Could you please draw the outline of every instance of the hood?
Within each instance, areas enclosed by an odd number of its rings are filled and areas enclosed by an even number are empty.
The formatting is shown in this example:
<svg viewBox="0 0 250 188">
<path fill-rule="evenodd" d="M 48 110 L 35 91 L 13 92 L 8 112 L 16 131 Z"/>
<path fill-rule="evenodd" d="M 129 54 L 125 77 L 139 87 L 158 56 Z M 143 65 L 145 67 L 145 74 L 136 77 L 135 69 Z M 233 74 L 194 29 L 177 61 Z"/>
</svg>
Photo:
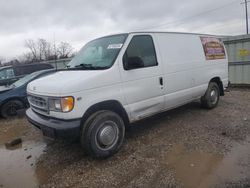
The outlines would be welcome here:
<svg viewBox="0 0 250 188">
<path fill-rule="evenodd" d="M 58 96 L 64 96 L 84 90 L 91 89 L 107 85 L 113 84 L 119 81 L 120 78 L 118 72 L 120 71 L 115 71 L 112 69 L 108 69 L 106 70 L 66 70 L 54 73 L 44 77 L 35 80 L 29 83 L 27 88 L 27 92 L 39 95 Z"/>
<path fill-rule="evenodd" d="M 13 89 L 13 87 L 9 86 L 0 86 L 0 93 L 4 93 L 5 92 Z"/>
</svg>

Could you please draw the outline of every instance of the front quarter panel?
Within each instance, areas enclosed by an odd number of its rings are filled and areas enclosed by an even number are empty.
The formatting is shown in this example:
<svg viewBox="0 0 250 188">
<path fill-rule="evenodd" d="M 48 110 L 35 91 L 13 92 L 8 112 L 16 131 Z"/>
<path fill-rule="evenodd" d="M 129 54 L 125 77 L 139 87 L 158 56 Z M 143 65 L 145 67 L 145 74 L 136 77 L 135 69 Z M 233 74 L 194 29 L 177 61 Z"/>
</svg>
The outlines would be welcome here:
<svg viewBox="0 0 250 188">
<path fill-rule="evenodd" d="M 103 78 L 103 76 L 109 76 L 107 75 L 102 75 L 97 77 L 89 82 L 88 84 L 104 81 L 102 85 L 102 86 L 97 87 L 90 89 L 86 89 L 78 92 L 72 93 L 67 93 L 67 96 L 73 96 L 75 100 L 75 102 L 74 109 L 70 112 L 66 113 L 56 112 L 51 111 L 49 116 L 57 118 L 69 120 L 70 119 L 77 119 L 82 118 L 87 109 L 96 104 L 102 102 L 110 100 L 115 100 L 119 102 L 120 102 L 124 107 L 125 103 L 124 97 L 122 91 L 122 86 L 121 82 L 120 75 L 117 63 L 116 62 L 110 70 L 109 73 L 110 79 L 111 77 L 113 81 L 109 82 L 111 84 L 106 84 L 109 83 L 103 80 L 107 80 L 107 78 Z"/>
<path fill-rule="evenodd" d="M 65 113 L 60 112 L 56 112 L 50 111 L 50 116 L 61 119 L 77 119 L 82 118 L 87 109 L 96 104 L 105 101 L 112 100 L 116 100 L 120 102 L 121 104 L 125 104 L 122 95 L 121 88 L 121 84 L 117 84 L 113 85 L 100 88 L 93 89 L 81 92 L 75 93 L 70 96 L 74 96 L 75 102 L 74 108 L 71 112 Z"/>
</svg>

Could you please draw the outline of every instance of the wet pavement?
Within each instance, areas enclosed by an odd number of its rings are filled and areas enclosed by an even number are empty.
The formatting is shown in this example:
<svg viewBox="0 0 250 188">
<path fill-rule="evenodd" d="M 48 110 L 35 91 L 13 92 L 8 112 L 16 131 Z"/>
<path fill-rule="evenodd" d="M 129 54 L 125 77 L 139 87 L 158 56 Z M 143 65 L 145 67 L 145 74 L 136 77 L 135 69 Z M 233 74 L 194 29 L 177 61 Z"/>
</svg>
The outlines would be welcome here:
<svg viewBox="0 0 250 188">
<path fill-rule="evenodd" d="M 37 159 L 42 153 L 42 151 L 46 145 L 42 143 L 37 143 L 36 145 L 32 144 L 28 145 L 30 144 L 25 143 L 24 146 L 28 147 L 32 145 L 33 148 L 26 152 L 22 147 L 11 150 L 0 149 L 1 157 L 0 170 L 1 168 L 0 175 L 0 180 L 1 184 L 5 187 L 18 187 L 22 184 L 22 187 L 36 187 L 40 184 L 36 176 L 35 172 L 35 168 L 34 164 L 36 164 Z M 28 156 L 33 156 L 31 158 L 27 159 Z"/>
<path fill-rule="evenodd" d="M 250 89 L 231 89 L 221 100 L 219 106 L 212 111 L 201 109 L 199 103 L 195 102 L 179 108 L 136 123 L 126 134 L 126 140 L 121 150 L 114 156 L 105 160 L 95 160 L 85 154 L 78 143 L 58 142 L 44 139 L 39 131 L 28 123 L 24 117 L 11 120 L 0 119 L 0 187 L 115 187 L 185 187 L 190 188 L 201 187 L 250 187 Z M 21 138 L 23 142 L 13 147 L 7 147 L 5 143 L 17 138 Z"/>
<path fill-rule="evenodd" d="M 1 122 L 0 143 L 0 184 L 4 187 L 18 187 L 21 185 L 24 187 L 38 187 L 39 183 L 35 173 L 36 164 L 37 160 L 41 155 L 46 147 L 46 143 L 42 141 L 42 136 L 36 133 L 36 136 L 32 135 L 30 131 L 30 127 L 27 124 L 26 120 L 24 118 L 6 121 L 2 120 Z M 19 144 L 12 146 L 6 146 L 5 142 L 6 143 L 17 138 L 21 138 L 24 140 Z"/>
<path fill-rule="evenodd" d="M 167 161 L 169 165 L 175 169 L 176 177 L 178 179 L 187 187 L 211 187 L 218 183 L 222 183 L 227 181 L 238 182 L 244 178 L 250 178 L 249 166 L 250 160 L 250 139 L 249 138 L 242 144 L 238 144 L 232 147 L 232 150 L 224 156 L 221 154 L 214 154 L 201 152 L 197 151 L 191 152 L 186 151 L 183 145 L 178 145 L 174 146 L 172 151 L 168 154 Z M 248 166 L 244 166 L 244 164 L 248 164 Z"/>
</svg>

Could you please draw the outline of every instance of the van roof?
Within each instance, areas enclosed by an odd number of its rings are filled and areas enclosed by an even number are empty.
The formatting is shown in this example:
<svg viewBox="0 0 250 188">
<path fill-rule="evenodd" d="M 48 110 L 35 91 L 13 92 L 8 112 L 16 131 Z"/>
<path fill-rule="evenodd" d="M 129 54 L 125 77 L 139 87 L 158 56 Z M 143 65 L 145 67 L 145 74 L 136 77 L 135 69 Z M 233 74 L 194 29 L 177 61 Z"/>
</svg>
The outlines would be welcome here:
<svg viewBox="0 0 250 188">
<path fill-rule="evenodd" d="M 192 35 L 207 36 L 223 38 L 227 37 L 229 36 L 223 35 L 217 35 L 197 33 L 180 32 L 172 32 L 156 31 L 131 31 L 133 32 L 128 32 L 113 34 L 107 35 L 102 37 L 106 37 L 118 35 L 124 35 L 135 34 L 148 33 L 146 34 L 153 33 L 159 33 L 174 34 L 179 34 Z M 102 38 L 101 36 L 100 38 Z"/>
<path fill-rule="evenodd" d="M 216 35 L 207 34 L 195 33 L 181 32 L 171 32 L 157 31 L 135 31 L 133 32 L 129 32 L 129 34 L 144 33 L 159 33 L 174 34 L 181 34 L 196 35 L 203 35 L 210 36 L 214 36 Z"/>
</svg>

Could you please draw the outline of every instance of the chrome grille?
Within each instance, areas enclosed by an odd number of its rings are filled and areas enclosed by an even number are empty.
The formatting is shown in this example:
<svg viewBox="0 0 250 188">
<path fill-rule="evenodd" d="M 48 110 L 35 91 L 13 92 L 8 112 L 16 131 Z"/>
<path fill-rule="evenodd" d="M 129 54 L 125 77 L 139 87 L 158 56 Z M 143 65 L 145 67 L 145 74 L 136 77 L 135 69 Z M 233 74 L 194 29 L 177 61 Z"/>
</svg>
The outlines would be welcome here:
<svg viewBox="0 0 250 188">
<path fill-rule="evenodd" d="M 42 113 L 47 113 L 49 112 L 48 107 L 48 99 L 47 97 L 37 96 L 32 95 L 28 95 L 28 100 L 31 108 L 36 111 Z"/>
</svg>

